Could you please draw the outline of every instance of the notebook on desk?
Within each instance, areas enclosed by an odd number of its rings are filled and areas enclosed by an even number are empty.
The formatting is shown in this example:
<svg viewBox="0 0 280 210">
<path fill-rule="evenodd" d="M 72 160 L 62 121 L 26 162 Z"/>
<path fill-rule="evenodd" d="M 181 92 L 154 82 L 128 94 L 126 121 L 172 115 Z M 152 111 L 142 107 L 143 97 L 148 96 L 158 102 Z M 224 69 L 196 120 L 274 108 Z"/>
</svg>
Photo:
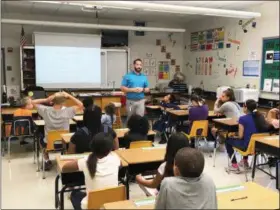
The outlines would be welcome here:
<svg viewBox="0 0 280 210">
<path fill-rule="evenodd" d="M 153 197 L 149 198 L 147 198 L 134 201 L 134 203 L 137 207 L 151 205 L 155 204 L 155 198 Z"/>
<path fill-rule="evenodd" d="M 66 155 L 61 155 L 60 158 L 62 160 L 74 160 L 81 159 L 87 156 L 89 154 L 70 154 Z"/>
</svg>

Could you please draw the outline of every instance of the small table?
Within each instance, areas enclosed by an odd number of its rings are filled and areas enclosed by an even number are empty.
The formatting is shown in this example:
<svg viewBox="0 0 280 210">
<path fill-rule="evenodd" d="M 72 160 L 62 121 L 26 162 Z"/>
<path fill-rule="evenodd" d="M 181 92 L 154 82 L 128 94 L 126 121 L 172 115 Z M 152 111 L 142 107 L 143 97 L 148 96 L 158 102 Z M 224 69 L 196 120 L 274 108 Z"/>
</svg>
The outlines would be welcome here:
<svg viewBox="0 0 280 210">
<path fill-rule="evenodd" d="M 133 149 L 121 150 L 117 150 L 116 152 L 122 159 L 128 163 L 128 166 L 126 172 L 126 187 L 127 199 L 129 199 L 129 181 L 131 176 L 134 175 L 147 171 L 154 170 L 156 170 L 164 160 L 166 149 L 164 148 L 148 147 L 150 148 L 141 148 Z"/>
<path fill-rule="evenodd" d="M 217 127 L 228 131 L 230 132 L 234 132 L 238 131 L 238 120 L 233 118 L 222 118 L 218 119 L 213 119 L 213 121 Z"/>
<path fill-rule="evenodd" d="M 267 165 L 267 163 L 257 165 L 256 163 L 258 155 L 265 153 L 276 157 L 279 159 L 280 157 L 280 148 L 279 143 L 280 145 L 279 135 L 275 135 L 275 136 L 264 137 L 260 137 L 260 139 L 256 140 L 255 145 L 255 152 L 253 168 L 252 173 L 252 180 L 254 180 L 255 176 L 256 169 L 258 169 L 270 176 L 272 178 L 276 179 L 276 189 L 280 189 L 279 183 L 280 179 L 279 177 L 280 175 L 278 169 L 279 171 L 279 168 L 278 163 L 279 165 L 279 160 L 277 161 L 276 166 L 276 176 L 274 176 L 270 173 L 259 167 L 259 166 L 263 165 Z"/>
<path fill-rule="evenodd" d="M 217 189 L 217 197 L 218 209 L 279 209 L 279 193 L 271 190 L 260 185 L 252 182 L 248 182 L 239 186 L 224 188 L 223 192 Z M 135 200 L 127 200 L 123 201 L 108 203 L 104 204 L 104 209 L 154 209 L 154 203 L 152 204 L 140 206 L 136 206 Z M 232 201 L 232 199 L 237 199 L 240 198 L 246 198 L 242 199 Z M 154 199 L 152 198 L 145 198 L 141 200 Z M 235 187 L 238 190 L 234 190 Z M 237 188 L 240 187 L 240 189 Z"/>
</svg>

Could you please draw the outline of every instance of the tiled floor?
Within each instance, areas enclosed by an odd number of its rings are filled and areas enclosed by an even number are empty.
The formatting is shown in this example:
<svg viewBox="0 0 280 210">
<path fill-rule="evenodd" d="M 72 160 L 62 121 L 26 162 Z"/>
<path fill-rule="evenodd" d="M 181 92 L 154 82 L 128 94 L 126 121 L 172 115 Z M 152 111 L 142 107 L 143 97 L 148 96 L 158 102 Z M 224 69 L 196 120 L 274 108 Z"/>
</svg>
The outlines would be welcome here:
<svg viewBox="0 0 280 210">
<path fill-rule="evenodd" d="M 56 174 L 56 166 L 51 171 L 46 173 L 47 178 L 43 180 L 40 172 L 36 172 L 36 166 L 33 162 L 33 157 L 32 148 L 28 147 L 18 149 L 19 145 L 12 145 L 13 152 L 11 158 L 11 162 L 8 163 L 6 155 L 2 160 L 2 209 L 54 209 L 54 182 Z M 205 153 L 206 164 L 204 172 L 210 175 L 214 180 L 217 187 L 238 184 L 245 182 L 245 178 L 244 174 L 229 174 L 225 172 L 225 168 L 227 165 L 227 158 L 225 153 L 219 152 L 216 159 L 216 167 L 213 167 L 213 159 L 206 154 Z M 260 184 L 266 187 L 275 188 L 275 181 L 270 179 L 267 175 L 257 170 L 255 181 Z M 131 184 L 131 199 L 143 198 L 145 195 L 137 184 Z M 65 209 L 73 209 L 70 201 L 66 197 L 65 202 Z M 50 159 L 54 160 L 54 155 L 52 155 Z M 275 167 L 271 170 L 275 173 Z"/>
</svg>

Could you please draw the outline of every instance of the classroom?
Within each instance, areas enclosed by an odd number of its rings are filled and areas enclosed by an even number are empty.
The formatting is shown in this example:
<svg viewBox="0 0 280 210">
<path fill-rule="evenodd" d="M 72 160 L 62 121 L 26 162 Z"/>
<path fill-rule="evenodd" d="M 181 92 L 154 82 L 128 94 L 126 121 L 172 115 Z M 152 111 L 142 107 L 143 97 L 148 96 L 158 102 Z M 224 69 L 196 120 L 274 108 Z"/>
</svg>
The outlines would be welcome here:
<svg viewBox="0 0 280 210">
<path fill-rule="evenodd" d="M 53 1 L 17 1 L 1 0 L 1 7 L 1 165 L 1 209 L 175 209 L 279 209 L 280 171 L 280 150 L 279 127 L 280 115 L 279 82 L 280 70 L 279 1 Z"/>
</svg>

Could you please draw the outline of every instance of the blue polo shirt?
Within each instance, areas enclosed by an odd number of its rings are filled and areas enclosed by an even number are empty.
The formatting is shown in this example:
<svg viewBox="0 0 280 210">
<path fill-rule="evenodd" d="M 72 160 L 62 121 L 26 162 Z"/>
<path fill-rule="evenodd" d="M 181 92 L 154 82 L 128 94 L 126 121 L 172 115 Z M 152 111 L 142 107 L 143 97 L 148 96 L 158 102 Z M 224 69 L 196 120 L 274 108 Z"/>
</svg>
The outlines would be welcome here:
<svg viewBox="0 0 280 210">
<path fill-rule="evenodd" d="M 126 87 L 129 88 L 134 88 L 138 87 L 143 88 L 147 88 L 148 86 L 148 82 L 147 78 L 143 73 L 137 74 L 132 70 L 131 72 L 127 74 L 123 77 L 122 83 L 121 85 Z M 136 93 L 128 92 L 126 96 L 128 98 L 126 99 L 135 100 L 139 100 L 144 99 L 144 92 L 138 93 Z"/>
</svg>

